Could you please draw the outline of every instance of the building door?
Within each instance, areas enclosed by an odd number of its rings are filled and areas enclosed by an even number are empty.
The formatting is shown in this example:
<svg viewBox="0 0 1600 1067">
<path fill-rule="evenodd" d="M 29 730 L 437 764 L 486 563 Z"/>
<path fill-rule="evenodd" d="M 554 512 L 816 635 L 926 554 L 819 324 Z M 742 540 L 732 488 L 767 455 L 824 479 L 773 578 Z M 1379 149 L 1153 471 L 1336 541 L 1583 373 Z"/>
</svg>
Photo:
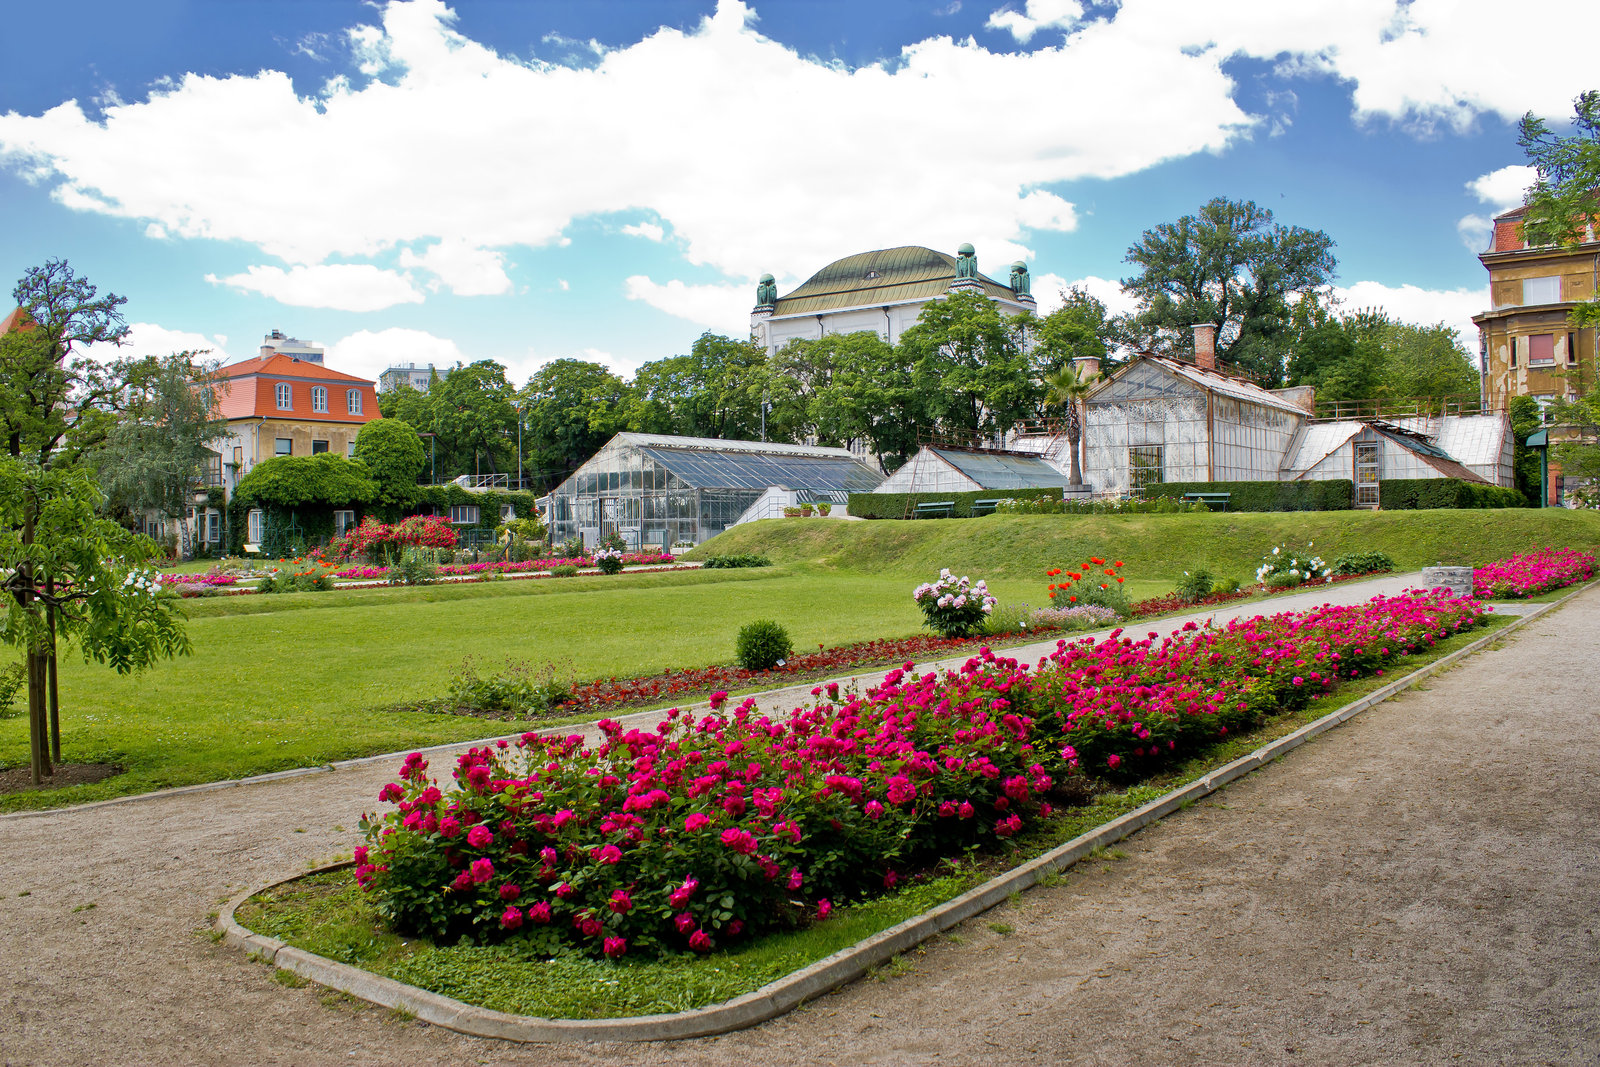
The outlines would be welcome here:
<svg viewBox="0 0 1600 1067">
<path fill-rule="evenodd" d="M 1377 442 L 1355 442 L 1354 480 L 1355 484 L 1355 505 L 1359 508 L 1377 508 L 1379 503 L 1379 446 Z"/>
</svg>

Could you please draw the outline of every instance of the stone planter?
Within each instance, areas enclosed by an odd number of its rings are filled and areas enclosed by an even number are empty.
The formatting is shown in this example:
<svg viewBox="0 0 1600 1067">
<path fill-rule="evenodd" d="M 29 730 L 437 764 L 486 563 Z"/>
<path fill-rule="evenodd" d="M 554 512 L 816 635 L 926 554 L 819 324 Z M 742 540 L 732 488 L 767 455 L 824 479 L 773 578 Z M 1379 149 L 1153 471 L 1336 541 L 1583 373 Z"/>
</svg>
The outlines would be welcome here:
<svg viewBox="0 0 1600 1067">
<path fill-rule="evenodd" d="M 1474 568 L 1465 566 L 1437 566 L 1422 568 L 1422 585 L 1426 590 L 1442 587 L 1449 589 L 1454 596 L 1467 596 L 1472 594 Z"/>
</svg>

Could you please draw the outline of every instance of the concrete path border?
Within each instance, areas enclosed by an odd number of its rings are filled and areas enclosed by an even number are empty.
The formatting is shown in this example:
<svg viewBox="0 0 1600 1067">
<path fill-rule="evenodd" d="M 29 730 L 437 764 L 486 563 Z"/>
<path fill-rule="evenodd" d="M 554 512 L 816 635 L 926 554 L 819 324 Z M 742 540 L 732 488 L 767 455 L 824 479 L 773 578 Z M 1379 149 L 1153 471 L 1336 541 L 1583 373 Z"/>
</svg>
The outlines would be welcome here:
<svg viewBox="0 0 1600 1067">
<path fill-rule="evenodd" d="M 252 896 L 309 874 L 346 867 L 347 863 L 326 866 L 251 888 L 228 900 L 214 925 L 227 943 L 310 980 L 383 1007 L 404 1010 L 427 1022 L 466 1034 L 522 1042 L 662 1041 L 708 1036 L 753 1026 L 788 1012 L 851 981 L 935 935 L 993 907 L 1085 857 L 1202 798 L 1549 613 L 1599 583 L 1588 581 L 1562 597 L 1514 618 L 1511 623 L 1137 809 L 1085 833 L 938 906 L 742 996 L 709 1007 L 668 1014 L 596 1020 L 554 1019 L 510 1014 L 482 1008 L 327 959 L 245 929 L 235 920 L 236 909 Z"/>
</svg>

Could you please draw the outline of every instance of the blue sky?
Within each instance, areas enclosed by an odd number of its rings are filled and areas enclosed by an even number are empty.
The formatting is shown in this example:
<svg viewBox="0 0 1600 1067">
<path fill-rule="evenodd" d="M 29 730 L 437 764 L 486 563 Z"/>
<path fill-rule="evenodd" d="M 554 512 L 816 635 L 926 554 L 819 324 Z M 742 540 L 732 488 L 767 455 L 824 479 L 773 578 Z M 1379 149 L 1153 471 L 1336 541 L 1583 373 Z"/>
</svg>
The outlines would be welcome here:
<svg viewBox="0 0 1600 1067">
<path fill-rule="evenodd" d="M 1597 80 L 1583 62 L 1544 61 L 1542 41 L 1595 39 L 1600 4 L 1524 2 L 1512 26 L 1503 5 L 1467 0 L 1126 0 L 1118 5 L 1070 0 L 547 2 L 149 0 L 27 6 L 7 14 L 7 40 L 49 43 L 10 50 L 0 72 L 0 275 L 8 284 L 46 257 L 64 257 L 99 286 L 125 295 L 136 348 L 157 354 L 198 345 L 246 359 L 269 328 L 327 345 L 333 366 L 371 376 L 393 362 L 499 359 L 517 383 L 551 358 L 595 358 L 626 374 L 645 361 L 683 352 L 702 330 L 743 334 L 759 273 L 774 272 L 783 292 L 835 258 L 882 246 L 974 244 L 986 273 L 1026 258 L 1045 306 L 1061 285 L 1081 282 L 1117 308 L 1126 250 L 1146 228 L 1192 211 L 1213 196 L 1254 199 L 1285 223 L 1324 230 L 1337 241 L 1339 295 L 1354 306 L 1381 305 L 1405 320 L 1461 326 L 1488 302 L 1479 251 L 1487 218 L 1516 201 L 1526 178 L 1513 127 L 1525 110 L 1560 120 Z"/>
</svg>

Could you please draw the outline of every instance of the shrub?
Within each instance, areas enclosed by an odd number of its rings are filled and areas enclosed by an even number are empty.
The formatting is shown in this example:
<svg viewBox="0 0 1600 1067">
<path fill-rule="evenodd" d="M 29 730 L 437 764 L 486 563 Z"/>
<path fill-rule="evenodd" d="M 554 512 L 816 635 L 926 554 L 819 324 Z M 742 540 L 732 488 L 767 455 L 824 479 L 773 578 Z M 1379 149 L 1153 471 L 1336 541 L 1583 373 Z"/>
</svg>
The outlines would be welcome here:
<svg viewBox="0 0 1600 1067">
<path fill-rule="evenodd" d="M 601 549 L 610 549 L 618 553 L 624 553 L 627 549 L 627 543 L 617 530 L 613 529 L 601 538 L 597 547 Z"/>
<path fill-rule="evenodd" d="M 1242 586 L 1238 578 L 1220 578 L 1215 581 L 1209 595 L 1225 595 L 1238 592 Z"/>
<path fill-rule="evenodd" d="M 737 661 L 742 668 L 753 671 L 764 671 L 784 664 L 793 647 L 791 639 L 784 627 L 771 620 L 758 620 L 744 626 L 737 634 L 735 652 Z"/>
<path fill-rule="evenodd" d="M 16 662 L 0 671 L 0 717 L 8 716 L 19 692 L 26 682 L 26 665 L 22 662 Z"/>
<path fill-rule="evenodd" d="M 274 569 L 266 573 L 257 583 L 257 591 L 262 594 L 325 591 L 335 588 L 333 572 L 318 565 L 305 565 L 293 560 L 295 566 L 305 568 L 293 570 Z"/>
<path fill-rule="evenodd" d="M 1354 502 L 1354 486 L 1351 480 L 1311 481 L 1166 482 L 1147 485 L 1142 490 L 1147 499 L 1162 497 L 1180 499 L 1186 493 L 1230 493 L 1226 509 L 1232 511 L 1273 512 L 1350 510 Z"/>
<path fill-rule="evenodd" d="M 721 556 L 709 556 L 702 563 L 703 569 L 767 567 L 771 565 L 768 557 L 755 554 L 734 554 Z"/>
<path fill-rule="evenodd" d="M 995 606 L 995 599 L 988 594 L 986 583 L 980 579 L 975 585 L 965 576 L 956 579 L 946 567 L 934 582 L 921 585 L 914 590 L 914 599 L 924 613 L 926 625 L 943 637 L 966 637 L 978 632 Z"/>
<path fill-rule="evenodd" d="M 485 677 L 478 674 L 472 658 L 468 657 L 463 663 L 460 673 L 451 682 L 448 697 L 452 703 L 482 713 L 508 712 L 526 716 L 546 713 L 571 700 L 570 688 L 554 678 L 553 668 L 546 668 L 542 675 L 537 675 L 524 663 L 507 660 L 504 672 Z"/>
<path fill-rule="evenodd" d="M 1256 572 L 1256 580 L 1267 587 L 1275 589 L 1292 588 L 1311 580 L 1329 577 L 1330 570 L 1321 558 L 1299 550 L 1288 550 L 1287 544 L 1276 546 L 1263 558 L 1263 562 Z M 1314 542 L 1308 542 L 1307 549 L 1314 547 Z"/>
<path fill-rule="evenodd" d="M 1463 509 L 1521 507 L 1528 505 L 1521 493 L 1513 489 L 1456 479 L 1435 478 L 1431 479 L 1384 479 L 1379 486 L 1379 505 L 1381 510 L 1401 510 L 1450 508 Z"/>
<path fill-rule="evenodd" d="M 621 572 L 624 566 L 623 553 L 619 550 L 607 547 L 598 549 L 593 556 L 594 564 L 603 574 L 614 575 Z"/>
<path fill-rule="evenodd" d="M 1176 592 L 1180 599 L 1192 603 L 1212 594 L 1213 579 L 1210 573 L 1203 569 L 1197 569 L 1193 572 L 1185 571 L 1176 588 Z"/>
<path fill-rule="evenodd" d="M 577 565 L 569 563 L 561 563 L 550 568 L 550 573 L 555 577 L 572 577 L 576 576 L 580 573 L 580 569 Z"/>
<path fill-rule="evenodd" d="M 1391 571 L 1395 568 L 1395 561 L 1384 552 L 1374 550 L 1340 555 L 1332 565 L 1332 573 L 1339 575 L 1349 575 Z"/>
<path fill-rule="evenodd" d="M 1027 605 L 995 605 L 980 627 L 983 633 L 995 636 L 1018 633 L 1024 633 L 1036 628 L 1034 613 Z"/>
<path fill-rule="evenodd" d="M 558 554 L 563 557 L 570 558 L 579 558 L 587 555 L 587 550 L 581 537 L 574 537 L 563 541 L 559 547 Z"/>
<path fill-rule="evenodd" d="M 411 586 L 430 584 L 436 581 L 438 576 L 438 569 L 424 553 L 415 548 L 407 548 L 401 553 L 399 558 L 387 568 L 385 579 L 388 584 Z"/>
</svg>

